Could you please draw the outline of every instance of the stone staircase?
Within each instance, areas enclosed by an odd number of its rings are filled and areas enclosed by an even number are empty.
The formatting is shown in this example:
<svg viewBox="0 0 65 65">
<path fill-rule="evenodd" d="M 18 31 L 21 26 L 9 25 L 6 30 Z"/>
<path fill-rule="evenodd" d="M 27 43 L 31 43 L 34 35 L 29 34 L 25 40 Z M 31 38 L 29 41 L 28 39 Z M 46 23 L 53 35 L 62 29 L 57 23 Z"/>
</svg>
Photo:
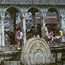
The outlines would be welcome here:
<svg viewBox="0 0 65 65">
<path fill-rule="evenodd" d="M 12 45 L 8 45 L 10 46 L 4 46 L 6 47 L 0 46 L 0 64 L 4 61 L 8 61 L 11 60 L 9 61 L 14 60 L 19 60 L 20 58 L 21 51 L 19 50 L 17 50 L 16 46 Z"/>
<path fill-rule="evenodd" d="M 10 46 L 6 46 L 4 47 L 0 46 L 0 64 L 2 65 L 13 65 L 11 64 L 15 65 L 19 65 L 20 64 L 21 50 L 18 50 L 16 45 L 8 45 Z M 52 65 L 61 64 L 61 65 L 65 64 L 65 46 L 63 44 L 62 46 L 60 45 L 56 47 L 52 46 L 50 46 L 51 51 L 54 56 L 55 60 L 55 63 L 47 64 L 45 65 Z M 59 53 L 61 53 L 60 61 L 59 61 L 57 56 L 58 56 Z M 22 64 L 20 65 L 25 65 L 23 64 Z M 3 63 L 4 64 L 2 64 L 2 63 Z"/>
</svg>

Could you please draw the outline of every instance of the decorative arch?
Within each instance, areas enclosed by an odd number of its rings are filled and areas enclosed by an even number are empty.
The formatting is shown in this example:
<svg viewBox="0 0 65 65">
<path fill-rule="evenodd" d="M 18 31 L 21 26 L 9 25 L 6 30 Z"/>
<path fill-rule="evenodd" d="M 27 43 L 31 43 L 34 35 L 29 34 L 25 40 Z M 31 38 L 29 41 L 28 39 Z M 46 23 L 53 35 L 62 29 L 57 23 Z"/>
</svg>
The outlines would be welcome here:
<svg viewBox="0 0 65 65">
<path fill-rule="evenodd" d="M 42 11 L 37 7 L 29 7 L 27 11 L 28 13 L 28 10 L 32 9 L 30 8 L 35 8 L 36 9 L 40 12 Z"/>
<path fill-rule="evenodd" d="M 47 9 L 47 13 L 49 9 L 54 8 L 57 12 L 58 16 L 60 16 L 60 15 L 59 11 L 60 13 L 59 8 L 55 7 L 50 7 Z"/>
<path fill-rule="evenodd" d="M 20 13 L 20 17 L 22 21 L 23 16 L 20 8 L 16 6 L 10 6 L 6 8 L 6 12 L 9 8 L 14 8 Z"/>
<path fill-rule="evenodd" d="M 14 13 L 18 12 L 20 17 L 21 22 L 23 17 L 20 9 L 20 8 L 15 6 L 11 6 L 7 8 L 6 11 L 9 12 L 9 13 L 11 17 L 11 11 L 15 11 L 12 13 Z"/>
<path fill-rule="evenodd" d="M 46 16 L 45 19 L 45 23 L 49 25 L 49 27 L 48 28 L 50 33 L 51 30 L 54 31 L 55 34 L 55 30 L 58 30 L 58 25 L 59 23 L 61 27 L 61 25 L 60 20 L 61 22 L 60 17 L 60 12 L 59 8 L 55 7 L 51 6 L 53 7 L 49 7 L 47 10 Z M 60 28 L 60 27 L 59 26 L 59 28 Z"/>
<path fill-rule="evenodd" d="M 26 44 L 25 43 L 22 49 L 21 59 L 21 63 L 22 62 L 25 64 L 30 64 L 28 65 L 35 64 L 33 65 L 39 64 L 43 63 L 42 64 L 46 63 L 50 63 L 53 59 L 54 62 L 54 59 L 51 54 L 50 49 L 48 45 L 44 39 L 38 38 L 32 38 L 28 40 L 27 39 Z"/>
<path fill-rule="evenodd" d="M 20 8 L 16 6 L 10 6 L 6 8 L 5 12 L 6 12 L 10 13 L 6 15 L 10 16 L 9 22 L 10 26 L 9 28 L 10 32 L 14 32 L 13 33 L 12 37 L 13 35 L 13 39 L 11 39 L 11 36 L 10 39 L 14 41 L 10 42 L 13 43 L 15 43 L 15 33 L 18 27 L 19 28 L 22 30 L 22 20 L 23 16 L 22 18 L 22 13 Z M 17 18 L 16 16 L 17 13 Z M 12 13 L 12 11 L 13 11 L 13 12 Z"/>
<path fill-rule="evenodd" d="M 31 12 L 32 16 L 31 14 L 31 18 L 32 22 L 31 21 L 32 24 L 31 29 L 36 31 L 36 32 L 32 33 L 34 34 L 35 33 L 36 36 L 36 33 L 39 34 L 41 38 L 41 34 L 42 28 L 41 30 L 43 23 L 42 25 L 43 20 L 42 19 L 42 15 L 41 10 L 37 7 L 31 7 L 29 8 L 28 8 L 27 12 Z M 32 29 L 32 28 L 33 28 L 34 29 Z"/>
<path fill-rule="evenodd" d="M 7 7 L 6 11 L 10 8 L 16 8 L 14 9 L 19 10 L 17 11 L 21 13 L 21 11 L 19 7 L 14 6 L 10 6 L 8 7 Z"/>
<path fill-rule="evenodd" d="M 42 15 L 41 10 L 37 7 L 29 7 L 27 11 L 28 12 L 30 11 L 28 10 L 34 9 L 38 11 L 38 13 L 39 11 L 42 17 Z"/>
<path fill-rule="evenodd" d="M 5 17 L 8 13 L 9 16 L 7 17 L 11 18 L 10 14 L 7 12 L 5 12 Z"/>
</svg>

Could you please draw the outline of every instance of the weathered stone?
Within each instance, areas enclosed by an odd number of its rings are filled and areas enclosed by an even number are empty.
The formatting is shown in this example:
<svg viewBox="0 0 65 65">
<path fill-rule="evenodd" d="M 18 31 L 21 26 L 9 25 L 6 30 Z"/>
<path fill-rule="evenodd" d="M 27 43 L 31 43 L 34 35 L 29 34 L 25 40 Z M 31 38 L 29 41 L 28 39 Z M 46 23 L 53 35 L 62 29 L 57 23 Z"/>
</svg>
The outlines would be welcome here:
<svg viewBox="0 0 65 65">
<path fill-rule="evenodd" d="M 25 43 L 22 49 L 21 59 L 21 63 L 22 62 L 25 64 L 31 65 L 32 64 L 40 64 L 43 63 L 41 64 L 47 63 L 51 63 L 49 62 L 53 61 L 53 58 L 51 54 L 50 49 L 48 45 L 44 39 L 38 38 L 33 38 L 29 39 L 26 43 L 26 45 Z"/>
<path fill-rule="evenodd" d="M 3 61 L 4 65 L 20 65 L 20 61 L 4 61 L 4 63 Z"/>
<path fill-rule="evenodd" d="M 27 4 L 27 5 L 30 4 L 35 4 L 48 5 L 65 5 L 65 0 L 0 0 L 0 4 L 20 4 L 20 5 L 24 4 L 22 5 Z"/>
</svg>

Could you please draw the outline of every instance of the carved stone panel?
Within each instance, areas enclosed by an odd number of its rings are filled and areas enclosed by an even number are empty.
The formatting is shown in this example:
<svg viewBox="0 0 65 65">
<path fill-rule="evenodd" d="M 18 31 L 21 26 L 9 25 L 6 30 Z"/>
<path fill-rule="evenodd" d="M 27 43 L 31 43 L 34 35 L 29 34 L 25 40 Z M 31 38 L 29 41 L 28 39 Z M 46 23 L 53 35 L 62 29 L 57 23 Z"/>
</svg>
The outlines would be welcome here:
<svg viewBox="0 0 65 65">
<path fill-rule="evenodd" d="M 53 58 L 51 54 L 50 49 L 48 45 L 44 39 L 38 38 L 32 38 L 28 40 L 24 45 L 22 49 L 21 59 L 21 63 L 22 62 L 25 64 L 31 65 L 34 64 L 43 64 L 52 62 Z"/>
</svg>

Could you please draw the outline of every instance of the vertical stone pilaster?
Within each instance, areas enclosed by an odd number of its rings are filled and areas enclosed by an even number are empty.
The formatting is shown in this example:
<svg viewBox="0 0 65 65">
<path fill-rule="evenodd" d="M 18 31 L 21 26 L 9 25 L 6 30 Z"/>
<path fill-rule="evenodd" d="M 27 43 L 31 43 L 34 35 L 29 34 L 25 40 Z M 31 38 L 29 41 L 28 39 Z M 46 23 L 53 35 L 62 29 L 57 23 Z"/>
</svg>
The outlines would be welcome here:
<svg viewBox="0 0 65 65">
<path fill-rule="evenodd" d="M 27 12 L 22 12 L 23 18 L 23 27 L 24 39 L 23 37 L 24 41 L 24 45 L 26 41 L 26 19 L 28 19 L 32 16 Z"/>
<path fill-rule="evenodd" d="M 62 16 L 61 21 L 61 28 L 63 32 L 62 42 L 65 42 L 65 14 L 61 13 L 61 18 Z"/>
<path fill-rule="evenodd" d="M 24 36 L 23 34 L 24 43 L 25 45 L 26 39 L 26 21 L 24 17 L 23 18 L 23 30 Z"/>
<path fill-rule="evenodd" d="M 46 13 L 44 12 L 42 12 L 42 30 L 41 28 L 42 32 L 42 34 L 41 34 L 43 39 L 44 36 L 43 35 L 43 29 L 45 26 L 45 22 L 44 18 L 46 17 Z"/>
<path fill-rule="evenodd" d="M 5 41 L 4 30 L 4 24 L 5 14 L 5 10 L 2 10 L 1 13 L 1 30 L 2 28 L 1 37 L 1 46 L 5 46 Z"/>
<path fill-rule="evenodd" d="M 0 19 L 0 47 L 2 44 L 2 23 Z"/>
<path fill-rule="evenodd" d="M 46 25 L 44 18 L 45 20 L 46 15 L 46 12 L 44 12 L 42 13 L 43 19 L 43 27 L 45 27 L 45 23 Z"/>
<path fill-rule="evenodd" d="M 23 35 L 24 45 L 26 41 L 26 13 L 22 12 L 23 19 L 22 17 L 23 21 L 23 32 L 24 34 Z"/>
<path fill-rule="evenodd" d="M 61 27 L 62 31 L 65 27 L 65 22 L 64 24 L 65 19 L 65 16 L 62 12 L 61 15 L 61 23 L 62 27 L 61 25 L 62 29 Z"/>
</svg>

